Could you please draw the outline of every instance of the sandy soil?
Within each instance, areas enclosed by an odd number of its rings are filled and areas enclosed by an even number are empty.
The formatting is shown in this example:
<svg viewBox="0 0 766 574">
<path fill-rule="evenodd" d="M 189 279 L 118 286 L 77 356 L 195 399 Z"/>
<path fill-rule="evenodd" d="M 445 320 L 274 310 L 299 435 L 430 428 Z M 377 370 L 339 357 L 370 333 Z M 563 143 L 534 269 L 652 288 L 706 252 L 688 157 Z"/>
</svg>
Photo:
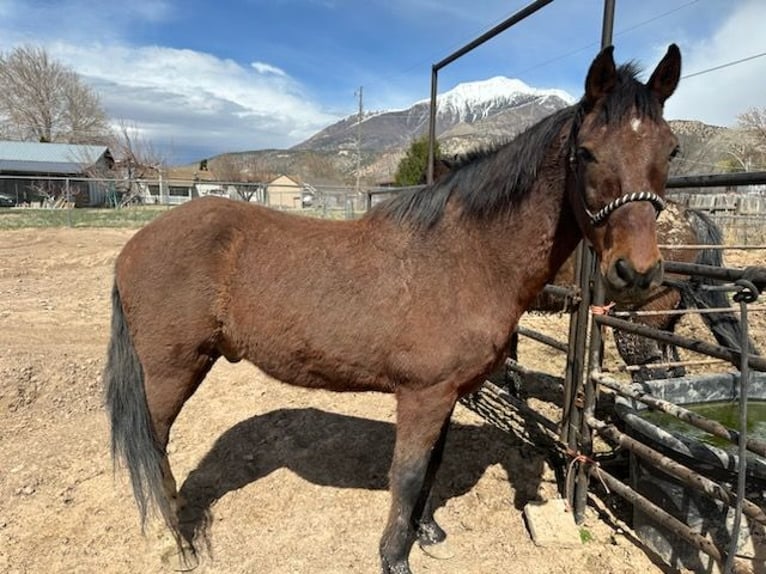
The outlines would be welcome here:
<svg viewBox="0 0 766 574">
<path fill-rule="evenodd" d="M 37 229 L 0 232 L 0 571 L 16 573 L 61 572 L 172 572 L 172 545 L 163 528 L 153 519 L 143 535 L 124 471 L 113 472 L 100 380 L 108 334 L 112 262 L 132 230 Z M 170 447 L 172 465 L 185 495 L 205 499 L 209 507 L 208 546 L 196 573 L 350 573 L 378 571 L 377 547 L 388 509 L 387 472 L 393 445 L 394 399 L 380 394 L 337 394 L 296 389 L 270 379 L 250 365 L 218 363 L 175 424 Z M 591 540 L 573 548 L 540 548 L 532 542 L 521 513 L 525 502 L 558 496 L 557 486 L 544 451 L 485 424 L 479 417 L 459 405 L 455 414 L 442 470 L 437 479 L 438 519 L 448 532 L 452 558 L 435 559 L 415 547 L 410 561 L 417 573 L 520 573 L 663 572 L 625 526 L 590 509 L 584 526 Z M 528 349 L 529 360 L 549 363 L 549 352 Z M 544 322 L 565 325 L 563 317 Z"/>
</svg>

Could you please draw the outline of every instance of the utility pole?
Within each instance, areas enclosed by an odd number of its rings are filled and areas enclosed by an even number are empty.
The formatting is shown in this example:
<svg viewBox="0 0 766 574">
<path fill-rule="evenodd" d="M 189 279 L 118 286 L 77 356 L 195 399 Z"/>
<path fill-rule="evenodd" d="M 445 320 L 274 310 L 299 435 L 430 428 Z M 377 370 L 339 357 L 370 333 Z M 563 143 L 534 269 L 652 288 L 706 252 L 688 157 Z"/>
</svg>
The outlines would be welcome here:
<svg viewBox="0 0 766 574">
<path fill-rule="evenodd" d="M 363 114 L 363 86 L 360 86 L 357 92 L 354 94 L 358 96 L 359 105 L 357 131 L 356 152 L 356 189 L 357 197 L 360 192 L 361 161 L 361 138 Z"/>
</svg>

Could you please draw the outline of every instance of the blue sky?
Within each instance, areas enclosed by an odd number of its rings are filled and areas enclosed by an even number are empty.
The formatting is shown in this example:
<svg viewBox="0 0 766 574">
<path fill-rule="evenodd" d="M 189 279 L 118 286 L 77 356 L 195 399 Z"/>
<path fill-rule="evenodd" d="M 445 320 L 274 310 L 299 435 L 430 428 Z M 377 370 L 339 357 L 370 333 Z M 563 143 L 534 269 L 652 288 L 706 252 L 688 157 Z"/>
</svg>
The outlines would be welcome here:
<svg viewBox="0 0 766 574">
<path fill-rule="evenodd" d="M 25 43 L 42 46 L 56 59 L 74 69 L 98 93 L 110 118 L 134 127 L 172 164 L 189 162 L 228 151 L 291 147 L 359 108 L 355 91 L 362 85 L 365 110 L 402 109 L 430 95 L 430 66 L 528 4 L 529 0 L 139 0 L 112 2 L 89 0 L 0 0 L 0 50 L 5 52 Z M 614 43 L 617 62 L 636 59 L 650 72 L 671 41 L 682 47 L 685 75 L 766 52 L 766 0 L 617 0 Z M 598 49 L 603 2 L 599 0 L 559 0 L 440 72 L 440 93 L 462 82 L 482 80 L 499 75 L 518 78 L 537 88 L 560 88 L 579 98 L 586 69 Z M 733 125 L 738 114 L 753 106 L 766 106 L 766 56 L 686 79 L 667 105 L 666 116 L 672 119 L 696 119 L 719 125 Z"/>
</svg>

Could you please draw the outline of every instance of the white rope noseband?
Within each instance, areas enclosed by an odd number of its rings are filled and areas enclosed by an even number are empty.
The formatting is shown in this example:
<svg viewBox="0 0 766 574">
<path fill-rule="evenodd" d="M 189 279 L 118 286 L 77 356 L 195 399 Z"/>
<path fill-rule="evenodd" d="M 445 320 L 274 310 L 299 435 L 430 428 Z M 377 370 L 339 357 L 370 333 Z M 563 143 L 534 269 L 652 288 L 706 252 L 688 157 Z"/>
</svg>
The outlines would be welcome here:
<svg viewBox="0 0 766 574">
<path fill-rule="evenodd" d="M 610 202 L 604 207 L 594 214 L 590 212 L 586 205 L 584 207 L 592 225 L 597 226 L 603 223 L 613 211 L 628 203 L 638 201 L 648 201 L 653 205 L 658 215 L 666 206 L 665 201 L 659 196 L 652 192 L 643 191 L 626 194 Z"/>
</svg>

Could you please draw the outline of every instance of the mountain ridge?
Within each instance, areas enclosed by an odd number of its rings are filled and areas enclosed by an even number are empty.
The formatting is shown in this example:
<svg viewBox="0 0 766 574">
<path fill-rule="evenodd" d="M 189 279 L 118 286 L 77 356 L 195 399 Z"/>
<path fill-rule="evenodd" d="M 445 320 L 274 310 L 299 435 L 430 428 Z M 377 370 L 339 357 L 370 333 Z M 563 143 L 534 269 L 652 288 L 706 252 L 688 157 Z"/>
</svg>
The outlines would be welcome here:
<svg viewBox="0 0 766 574">
<path fill-rule="evenodd" d="M 209 159 L 212 170 L 220 157 L 237 158 L 242 171 L 251 174 L 286 174 L 317 185 L 347 185 L 355 183 L 358 165 L 360 182 L 365 185 L 378 185 L 392 181 L 400 161 L 414 140 L 427 136 L 430 112 L 430 100 L 422 99 L 403 109 L 367 111 L 363 115 L 360 123 L 358 114 L 351 115 L 321 130 L 303 142 L 284 150 L 261 150 L 229 153 Z M 541 119 L 576 102 L 574 97 L 560 89 L 543 89 L 530 86 L 520 80 L 501 76 L 495 76 L 485 80 L 460 84 L 437 96 L 436 135 L 443 155 L 458 155 L 479 147 L 487 147 L 511 139 Z M 687 162 L 710 165 L 721 160 L 718 148 L 732 130 L 692 120 L 678 120 L 669 122 L 682 143 L 682 150 L 689 150 Z M 680 162 L 674 162 L 674 171 L 685 173 L 692 170 L 677 169 Z"/>
</svg>

